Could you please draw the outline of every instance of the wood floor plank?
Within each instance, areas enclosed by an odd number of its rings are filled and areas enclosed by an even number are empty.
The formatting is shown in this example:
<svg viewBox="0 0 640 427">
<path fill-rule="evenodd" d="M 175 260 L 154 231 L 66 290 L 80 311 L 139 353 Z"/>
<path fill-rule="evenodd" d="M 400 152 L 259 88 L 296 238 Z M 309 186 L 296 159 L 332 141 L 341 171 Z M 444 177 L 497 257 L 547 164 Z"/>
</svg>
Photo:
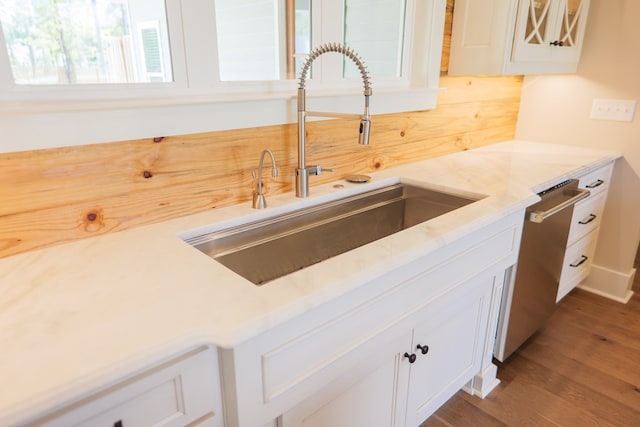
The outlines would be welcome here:
<svg viewBox="0 0 640 427">
<path fill-rule="evenodd" d="M 545 366 L 533 360 L 523 356 L 514 359 L 510 364 L 506 365 L 503 369 L 514 370 L 518 373 L 518 381 L 533 387 L 541 387 L 547 392 L 560 397 L 565 401 L 564 407 L 570 406 L 576 408 L 580 408 L 588 414 L 586 418 L 595 423 L 606 421 L 614 425 L 634 425 L 640 418 L 640 413 L 637 406 L 633 407 L 619 401 L 605 393 L 600 391 L 600 384 L 586 384 L 575 378 L 571 372 L 560 372 L 557 368 Z M 636 404 L 640 403 L 640 394 L 636 393 Z M 630 392 L 631 386 L 626 390 Z"/>
<path fill-rule="evenodd" d="M 567 357 L 575 359 L 595 370 L 602 371 L 614 378 L 627 381 L 633 384 L 640 384 L 640 372 L 639 368 L 629 369 L 628 360 L 639 360 L 640 352 L 628 347 L 621 343 L 608 340 L 607 338 L 597 334 L 586 334 L 576 337 L 565 334 L 560 335 L 549 332 L 538 336 L 538 341 L 549 346 L 551 350 L 559 352 Z"/>
<path fill-rule="evenodd" d="M 453 425 L 446 421 L 438 415 L 434 414 L 422 424 L 421 423 L 420 427 L 453 427 L 451 426 Z"/>
<path fill-rule="evenodd" d="M 520 426 L 543 427 L 552 426 L 556 427 L 559 425 L 552 421 L 545 412 L 545 408 L 549 407 L 549 396 L 546 396 L 543 390 L 538 390 L 529 386 L 521 384 L 516 377 L 507 385 L 494 390 L 499 392 L 490 394 L 487 398 L 481 400 L 476 397 L 467 395 L 460 395 L 465 399 L 477 407 L 508 426 Z"/>
<path fill-rule="evenodd" d="M 580 360 L 566 357 L 549 346 L 535 340 L 519 353 L 519 357 L 532 360 L 549 370 L 554 370 L 557 374 L 568 375 L 572 381 L 590 389 L 599 396 L 604 396 L 634 410 L 638 419 L 640 418 L 640 389 L 634 385 L 626 381 L 613 378 L 604 372 L 592 368 L 583 364 Z"/>
<path fill-rule="evenodd" d="M 455 427 L 496 427 L 505 426 L 507 425 L 489 414 L 478 408 L 473 404 L 458 395 L 454 395 L 450 400 L 442 409 L 442 411 L 431 417 L 419 427 L 438 427 L 442 426 Z"/>
<path fill-rule="evenodd" d="M 622 326 L 628 330 L 636 330 L 640 328 L 640 318 L 637 314 L 637 308 L 640 308 L 640 300 L 636 299 L 632 299 L 628 304 L 622 304 L 618 302 L 607 299 L 580 289 L 575 289 L 558 308 L 558 313 L 562 314 L 567 311 L 574 313 L 582 318 L 588 319 L 601 323 L 605 323 L 614 326 Z"/>
</svg>

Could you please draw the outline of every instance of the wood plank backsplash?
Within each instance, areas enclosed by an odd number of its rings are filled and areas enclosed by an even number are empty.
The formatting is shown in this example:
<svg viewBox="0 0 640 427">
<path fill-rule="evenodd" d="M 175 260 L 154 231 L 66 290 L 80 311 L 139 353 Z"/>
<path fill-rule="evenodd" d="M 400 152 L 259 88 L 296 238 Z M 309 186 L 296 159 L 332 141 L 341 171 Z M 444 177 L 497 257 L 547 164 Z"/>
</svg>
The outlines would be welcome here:
<svg viewBox="0 0 640 427">
<path fill-rule="evenodd" d="M 281 175 L 275 179 L 265 172 L 265 189 L 268 195 L 293 191 L 293 179 L 297 158 L 296 124 L 283 125 L 166 137 L 52 149 L 0 154 L 0 257 L 157 222 L 214 208 L 239 203 L 249 203 L 252 195 L 252 170 L 256 168 L 263 148 L 271 148 L 277 160 Z M 311 185 L 335 180 L 354 173 L 365 173 L 514 138 L 523 77 L 443 77 L 437 106 L 434 110 L 373 116 L 372 120 L 371 145 L 363 146 L 357 144 L 358 123 L 350 120 L 311 121 L 307 127 L 307 161 L 337 170 L 311 179 Z"/>
</svg>

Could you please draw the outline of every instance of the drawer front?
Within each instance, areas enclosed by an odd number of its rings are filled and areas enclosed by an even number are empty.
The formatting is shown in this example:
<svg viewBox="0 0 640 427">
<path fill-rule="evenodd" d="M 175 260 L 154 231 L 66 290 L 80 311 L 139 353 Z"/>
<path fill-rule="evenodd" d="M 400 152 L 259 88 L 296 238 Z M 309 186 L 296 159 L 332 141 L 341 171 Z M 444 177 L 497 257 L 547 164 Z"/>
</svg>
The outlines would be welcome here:
<svg viewBox="0 0 640 427">
<path fill-rule="evenodd" d="M 594 230 L 575 243 L 568 247 L 565 255 L 556 302 L 561 299 L 586 278 L 589 273 L 595 251 L 598 230 Z"/>
<path fill-rule="evenodd" d="M 161 427 L 176 427 L 195 422 L 208 426 L 218 426 L 221 417 L 217 413 L 218 405 L 215 399 L 220 393 L 214 383 L 217 373 L 215 351 L 210 349 L 180 359 L 174 363 L 157 368 L 74 404 L 35 423 L 43 427 L 65 427 L 73 425 L 79 427 L 111 426 L 136 427 L 152 426 Z"/>
<path fill-rule="evenodd" d="M 606 200 L 606 192 L 600 192 L 591 196 L 577 204 L 574 209 L 568 242 L 569 245 L 577 241 L 587 234 L 599 227 Z"/>
<path fill-rule="evenodd" d="M 610 164 L 599 169 L 591 172 L 579 178 L 579 188 L 587 189 L 591 191 L 592 195 L 594 195 L 607 189 L 609 184 L 613 168 L 613 163 Z"/>
</svg>

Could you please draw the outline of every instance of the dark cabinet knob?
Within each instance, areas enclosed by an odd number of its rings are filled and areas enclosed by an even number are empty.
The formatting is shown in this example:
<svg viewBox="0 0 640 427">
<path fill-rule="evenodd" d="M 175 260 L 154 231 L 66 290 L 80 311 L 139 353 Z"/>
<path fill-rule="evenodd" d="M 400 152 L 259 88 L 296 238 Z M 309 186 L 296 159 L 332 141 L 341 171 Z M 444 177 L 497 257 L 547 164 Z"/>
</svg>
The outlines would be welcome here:
<svg viewBox="0 0 640 427">
<path fill-rule="evenodd" d="M 413 364 L 416 360 L 416 354 L 410 354 L 406 352 L 404 353 L 404 357 L 409 359 L 409 363 Z"/>
<path fill-rule="evenodd" d="M 556 46 L 562 47 L 564 43 L 561 41 L 554 41 L 549 43 L 551 44 L 549 45 Z"/>
<path fill-rule="evenodd" d="M 422 345 L 418 344 L 416 348 L 421 351 L 422 354 L 425 355 L 427 354 L 429 350 L 429 346 L 427 345 Z"/>
</svg>

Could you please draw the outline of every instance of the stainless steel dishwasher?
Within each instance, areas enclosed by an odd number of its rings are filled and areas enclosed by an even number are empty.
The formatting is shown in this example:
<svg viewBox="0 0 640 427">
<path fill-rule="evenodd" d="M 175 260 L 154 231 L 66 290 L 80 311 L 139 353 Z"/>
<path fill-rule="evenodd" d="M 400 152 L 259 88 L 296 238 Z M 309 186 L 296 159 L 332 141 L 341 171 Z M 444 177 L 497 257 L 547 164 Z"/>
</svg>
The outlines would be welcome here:
<svg viewBox="0 0 640 427">
<path fill-rule="evenodd" d="M 589 196 L 589 190 L 578 189 L 578 180 L 568 180 L 537 194 L 542 198 L 539 202 L 529 207 L 526 211 L 521 244 L 517 265 L 508 272 L 506 277 L 494 356 L 502 362 L 539 329 L 555 310 L 556 299 L 573 211 L 574 204 Z"/>
</svg>

